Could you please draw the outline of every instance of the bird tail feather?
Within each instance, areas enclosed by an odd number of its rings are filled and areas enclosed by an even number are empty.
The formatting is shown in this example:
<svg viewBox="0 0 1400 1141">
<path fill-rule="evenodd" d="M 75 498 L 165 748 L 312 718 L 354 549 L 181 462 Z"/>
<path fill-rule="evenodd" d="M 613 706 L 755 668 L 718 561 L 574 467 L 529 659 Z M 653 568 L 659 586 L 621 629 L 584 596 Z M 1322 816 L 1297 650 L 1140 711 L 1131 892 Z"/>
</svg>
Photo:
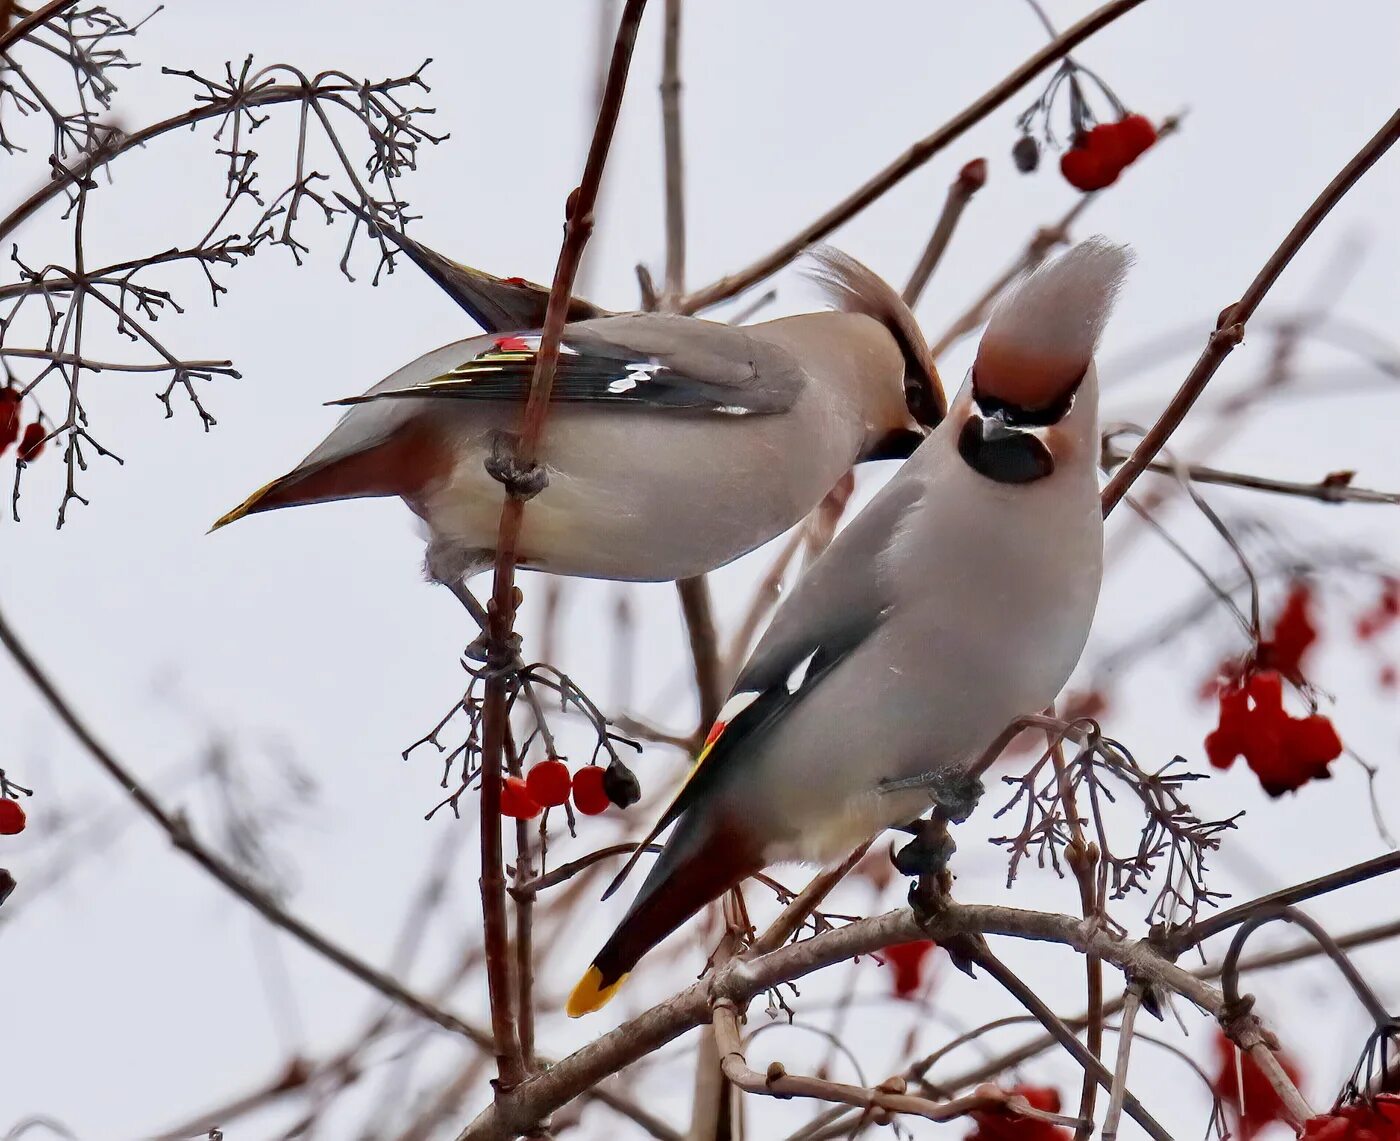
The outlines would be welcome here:
<svg viewBox="0 0 1400 1141">
<path fill-rule="evenodd" d="M 569 997 L 566 1009 L 569 1016 L 577 1018 L 600 1008 L 612 998 L 641 958 L 705 906 L 764 866 L 757 847 L 734 822 L 726 821 L 701 833 L 678 832 L 658 859 L 627 915 L 597 955 Z"/>
</svg>

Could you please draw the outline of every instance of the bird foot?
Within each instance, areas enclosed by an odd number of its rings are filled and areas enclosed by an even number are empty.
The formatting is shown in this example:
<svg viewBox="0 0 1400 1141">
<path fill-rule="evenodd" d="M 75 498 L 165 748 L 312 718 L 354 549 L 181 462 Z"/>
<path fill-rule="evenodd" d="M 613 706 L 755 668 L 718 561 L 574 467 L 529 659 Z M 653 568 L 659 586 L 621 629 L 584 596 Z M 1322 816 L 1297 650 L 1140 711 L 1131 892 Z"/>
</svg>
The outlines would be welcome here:
<svg viewBox="0 0 1400 1141">
<path fill-rule="evenodd" d="M 485 471 L 506 488 L 507 493 L 513 498 L 521 500 L 530 500 L 548 485 L 548 475 L 544 467 L 534 462 L 522 463 L 516 453 L 516 445 L 513 437 L 497 432 L 493 439 L 491 452 L 484 461 Z"/>
<path fill-rule="evenodd" d="M 523 643 L 520 634 L 512 631 L 507 640 L 504 653 L 499 656 L 499 661 L 495 660 L 496 655 L 489 638 L 487 631 L 483 630 L 462 652 L 470 660 L 493 666 L 501 672 L 509 672 L 521 669 L 524 664 L 520 652 Z"/>
<path fill-rule="evenodd" d="M 907 791 L 924 791 L 936 805 L 941 815 L 953 823 L 962 823 L 971 815 L 984 792 L 984 785 L 980 779 L 959 769 L 931 771 L 904 778 L 892 778 L 881 781 L 877 790 L 883 794 Z"/>
</svg>

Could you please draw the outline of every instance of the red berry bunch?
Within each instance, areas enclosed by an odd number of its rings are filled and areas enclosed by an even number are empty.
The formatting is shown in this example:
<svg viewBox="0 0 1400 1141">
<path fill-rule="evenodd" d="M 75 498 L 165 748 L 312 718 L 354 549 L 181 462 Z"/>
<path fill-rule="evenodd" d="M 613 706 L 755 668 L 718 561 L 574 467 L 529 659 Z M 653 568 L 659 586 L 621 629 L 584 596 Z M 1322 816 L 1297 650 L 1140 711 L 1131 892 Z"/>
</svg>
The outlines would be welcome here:
<svg viewBox="0 0 1400 1141">
<path fill-rule="evenodd" d="M 1381 1094 L 1369 1102 L 1360 1102 L 1335 1108 L 1330 1112 L 1313 1117 L 1306 1122 L 1300 1136 L 1302 1141 L 1400 1141 L 1400 1097 L 1392 1094 Z"/>
<path fill-rule="evenodd" d="M 1062 93 L 1067 93 L 1067 116 L 1072 144 L 1060 159 L 1061 173 L 1070 184 L 1083 192 L 1097 191 L 1113 183 L 1121 172 L 1157 142 L 1158 130 L 1146 116 L 1128 111 L 1119 98 L 1098 76 L 1066 56 L 1039 97 L 1016 121 L 1021 133 L 1011 152 L 1016 168 L 1025 174 L 1035 171 L 1040 163 L 1041 145 L 1036 136 L 1040 135 L 1048 146 L 1058 146 L 1051 123 Z M 1111 121 L 1100 121 L 1089 100 L 1092 92 L 1096 101 L 1108 104 Z"/>
<path fill-rule="evenodd" d="M 1238 661 L 1226 662 L 1220 669 L 1221 680 L 1208 687 L 1219 701 L 1218 725 L 1204 743 L 1211 765 L 1226 770 L 1242 755 L 1270 797 L 1295 790 L 1314 779 L 1328 779 L 1328 765 L 1340 755 L 1343 745 L 1330 719 L 1315 712 L 1303 717 L 1292 717 L 1283 707 L 1283 681 L 1300 688 L 1307 684 L 1303 671 L 1304 657 L 1319 638 L 1312 614 L 1312 586 L 1299 580 L 1292 585 L 1269 638 L 1260 640 L 1253 653 Z"/>
<path fill-rule="evenodd" d="M 23 831 L 27 824 L 26 812 L 16 799 L 0 798 L 0 835 L 15 835 Z"/>
<path fill-rule="evenodd" d="M 1329 764 L 1342 753 L 1342 743 L 1330 719 L 1318 713 L 1293 718 L 1283 707 L 1282 692 L 1283 678 L 1277 671 L 1267 670 L 1250 674 L 1244 681 L 1226 684 L 1220 691 L 1218 727 L 1206 738 L 1205 747 L 1210 763 L 1218 769 L 1228 769 L 1242 755 L 1268 795 L 1274 797 L 1296 790 L 1312 780 L 1330 778 Z"/>
<path fill-rule="evenodd" d="M 893 992 L 896 997 L 909 998 L 918 992 L 923 985 L 925 964 L 936 945 L 932 940 L 924 939 L 888 946 L 882 953 L 886 965 L 894 970 Z"/>
<path fill-rule="evenodd" d="M 1237 1119 L 1241 1141 L 1249 1141 L 1259 1130 L 1275 1121 L 1287 1120 L 1281 1098 L 1268 1078 L 1249 1054 L 1239 1052 L 1233 1042 L 1222 1031 L 1218 1031 L 1215 1043 L 1218 1066 L 1210 1087 L 1223 1104 L 1232 1108 Z M 1295 1085 L 1302 1079 L 1296 1064 L 1286 1055 L 1280 1052 L 1275 1055 L 1281 1067 Z"/>
<path fill-rule="evenodd" d="M 1020 1116 L 1004 1109 L 974 1110 L 971 1115 L 977 1127 L 964 1141 L 1064 1141 L 1071 1136 L 1064 1128 L 1046 1122 Z M 1008 1092 L 1025 1098 L 1031 1107 L 1050 1113 L 1060 1113 L 1062 1099 L 1055 1088 L 1017 1085 Z"/>
<path fill-rule="evenodd" d="M 1086 192 L 1100 190 L 1112 184 L 1122 171 L 1157 141 L 1157 131 L 1149 119 L 1139 114 L 1127 114 L 1115 122 L 1098 124 L 1076 135 L 1073 146 L 1061 156 L 1060 167 L 1062 175 L 1075 188 Z"/>
<path fill-rule="evenodd" d="M 589 765 L 572 774 L 566 764 L 558 758 L 550 757 L 531 766 L 524 777 L 509 776 L 503 781 L 501 807 L 502 815 L 518 819 L 532 819 L 548 808 L 564 806 L 571 800 L 578 813 L 590 816 L 601 814 L 611 805 L 626 808 L 640 798 L 640 787 L 630 770 L 616 761 L 607 767 Z"/>
</svg>

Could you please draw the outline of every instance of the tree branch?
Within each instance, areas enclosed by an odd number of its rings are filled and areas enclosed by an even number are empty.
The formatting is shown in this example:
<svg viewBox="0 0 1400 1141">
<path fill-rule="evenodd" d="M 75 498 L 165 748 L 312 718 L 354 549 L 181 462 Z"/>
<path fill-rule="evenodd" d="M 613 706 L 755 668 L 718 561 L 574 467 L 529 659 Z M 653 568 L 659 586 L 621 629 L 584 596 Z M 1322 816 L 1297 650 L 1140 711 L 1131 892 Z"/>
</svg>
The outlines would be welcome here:
<svg viewBox="0 0 1400 1141">
<path fill-rule="evenodd" d="M 499 522 L 487 644 L 488 669 L 482 726 L 481 817 L 481 887 L 490 1003 L 498 1060 L 497 1097 L 502 1096 L 526 1076 L 511 989 L 501 836 L 502 763 L 509 717 L 507 679 L 517 659 L 512 644 L 515 617 L 520 598 L 514 582 L 518 544 L 526 500 L 544 486 L 543 473 L 537 464 L 574 280 L 594 223 L 594 208 L 619 114 L 637 33 L 646 0 L 627 0 L 619 24 L 603 95 L 581 180 L 566 204 L 565 235 L 558 258 L 511 469 L 502 481 L 507 491 Z"/>
</svg>

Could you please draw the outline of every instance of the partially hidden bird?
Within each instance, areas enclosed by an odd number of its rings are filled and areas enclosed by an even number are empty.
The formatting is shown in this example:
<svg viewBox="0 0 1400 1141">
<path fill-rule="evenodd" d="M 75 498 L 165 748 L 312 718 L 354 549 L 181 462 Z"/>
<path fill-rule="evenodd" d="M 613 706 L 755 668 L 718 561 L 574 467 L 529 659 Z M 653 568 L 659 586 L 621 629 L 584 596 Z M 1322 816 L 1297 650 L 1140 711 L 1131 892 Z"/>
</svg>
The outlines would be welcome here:
<svg viewBox="0 0 1400 1141">
<path fill-rule="evenodd" d="M 645 954 L 707 904 L 773 862 L 835 860 L 885 829 L 912 824 L 964 773 L 1014 720 L 1050 706 L 1080 657 L 1097 603 L 1102 571 L 1102 522 L 1098 488 L 1097 380 L 1093 354 L 1131 258 L 1126 249 L 1098 238 L 1085 241 L 1018 283 L 991 314 L 968 377 L 942 423 L 798 581 L 744 666 L 685 783 L 608 893 L 666 827 L 675 826 L 619 927 L 602 947 L 567 1002 L 574 1017 L 602 1007 Z"/>
<path fill-rule="evenodd" d="M 839 308 L 738 327 L 689 316 L 610 313 L 576 300 L 565 326 L 541 457 L 548 485 L 528 504 L 518 545 L 519 566 L 563 575 L 641 581 L 680 579 L 711 571 L 774 538 L 807 515 L 855 462 L 908 456 L 947 411 L 939 378 L 917 323 L 897 294 L 870 270 L 837 251 L 824 247 L 813 252 L 820 279 Z M 511 449 L 539 346 L 548 291 L 519 278 L 502 279 L 463 266 L 391 232 L 412 258 L 490 332 L 427 353 L 360 396 L 334 402 L 351 406 L 327 438 L 293 470 L 259 489 L 214 524 L 214 530 L 247 515 L 289 506 L 371 496 L 399 496 L 427 526 L 426 576 L 449 587 L 481 619 L 464 582 L 493 563 L 504 488 L 488 470 L 488 462 Z"/>
</svg>

